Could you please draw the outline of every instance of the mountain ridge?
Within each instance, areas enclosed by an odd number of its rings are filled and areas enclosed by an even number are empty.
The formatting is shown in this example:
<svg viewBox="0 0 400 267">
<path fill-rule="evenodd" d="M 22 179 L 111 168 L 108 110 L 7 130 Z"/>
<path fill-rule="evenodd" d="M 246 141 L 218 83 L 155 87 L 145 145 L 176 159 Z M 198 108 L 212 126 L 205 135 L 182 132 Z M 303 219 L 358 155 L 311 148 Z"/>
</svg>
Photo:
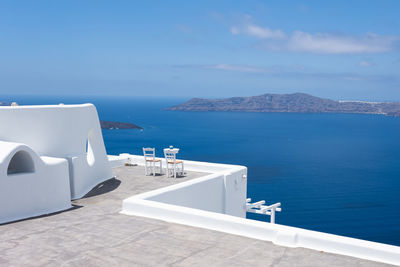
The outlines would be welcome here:
<svg viewBox="0 0 400 267">
<path fill-rule="evenodd" d="M 352 101 L 339 101 L 318 97 L 303 93 L 281 94 L 268 94 L 246 97 L 236 97 L 212 99 L 198 98 L 193 98 L 186 102 L 169 108 L 168 110 L 175 111 L 227 111 L 250 112 L 283 112 L 306 113 L 349 113 L 372 114 L 379 114 L 391 116 L 400 116 L 400 103 L 396 102 L 374 102 Z"/>
</svg>

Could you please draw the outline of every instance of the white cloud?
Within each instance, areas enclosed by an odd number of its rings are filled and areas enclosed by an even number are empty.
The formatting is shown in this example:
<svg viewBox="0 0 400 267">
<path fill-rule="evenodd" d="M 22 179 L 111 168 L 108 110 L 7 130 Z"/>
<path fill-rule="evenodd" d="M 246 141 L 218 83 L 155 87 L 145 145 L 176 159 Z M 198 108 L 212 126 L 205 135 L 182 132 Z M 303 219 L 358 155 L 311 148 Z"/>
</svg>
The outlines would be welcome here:
<svg viewBox="0 0 400 267">
<path fill-rule="evenodd" d="M 296 78 L 327 80 L 341 81 L 340 80 L 359 82 L 376 82 L 395 81 L 399 81 L 399 77 L 388 75 L 365 75 L 357 73 L 351 73 L 339 72 L 335 73 L 317 72 L 308 70 L 303 66 L 294 65 L 272 66 L 263 66 L 265 67 L 248 65 L 230 64 L 221 63 L 223 64 L 205 65 L 178 65 L 172 66 L 178 68 L 196 68 L 212 70 L 234 72 L 249 73 L 263 75 L 270 77 L 280 77 L 286 79 Z"/>
<path fill-rule="evenodd" d="M 370 67 L 374 65 L 372 62 L 366 60 L 362 60 L 359 64 L 360 67 Z"/>
<path fill-rule="evenodd" d="M 230 28 L 231 33 L 234 35 L 240 34 L 240 30 L 236 27 L 235 28 L 234 26 Z"/>
<path fill-rule="evenodd" d="M 398 41 L 400 40 L 399 36 L 383 35 L 378 35 L 373 33 L 369 33 L 361 36 L 323 33 L 316 33 L 314 34 L 301 31 L 295 31 L 291 34 L 287 34 L 278 28 L 274 30 L 267 27 L 262 27 L 251 22 L 251 17 L 246 16 L 241 26 L 233 26 L 229 29 L 233 35 L 243 34 L 264 40 L 264 42 L 261 46 L 271 50 L 283 50 L 297 52 L 302 52 L 328 54 L 341 54 L 364 53 L 378 53 L 391 51 L 395 49 Z"/>
<path fill-rule="evenodd" d="M 211 69 L 224 70 L 229 71 L 248 72 L 258 73 L 267 72 L 268 70 L 264 68 L 257 67 L 251 66 L 241 65 L 223 64 L 218 64 L 214 65 L 208 65 L 204 66 L 204 68 Z"/>
<path fill-rule="evenodd" d="M 299 31 L 295 31 L 287 41 L 287 49 L 291 51 L 334 54 L 357 53 L 373 53 L 386 52 L 394 49 L 394 45 L 398 38 L 391 36 L 379 36 L 375 34 L 368 34 L 360 37 L 354 36 L 333 35 L 324 33 L 320 34 L 311 34 Z"/>
<path fill-rule="evenodd" d="M 247 25 L 245 29 L 246 34 L 251 35 L 249 36 L 254 36 L 261 39 L 282 39 L 286 37 L 283 31 L 279 30 L 272 30 L 266 27 L 260 27 L 256 25 Z"/>
<path fill-rule="evenodd" d="M 352 81 L 360 81 L 364 80 L 363 77 L 358 76 L 354 75 L 355 76 L 343 76 L 342 79 Z"/>
<path fill-rule="evenodd" d="M 243 18 L 243 22 L 238 26 L 233 26 L 229 29 L 233 35 L 244 34 L 255 37 L 261 39 L 282 39 L 286 37 L 284 32 L 278 29 L 274 30 L 267 27 L 262 27 L 255 24 L 251 22 L 252 19 L 250 15 L 245 15 Z"/>
</svg>

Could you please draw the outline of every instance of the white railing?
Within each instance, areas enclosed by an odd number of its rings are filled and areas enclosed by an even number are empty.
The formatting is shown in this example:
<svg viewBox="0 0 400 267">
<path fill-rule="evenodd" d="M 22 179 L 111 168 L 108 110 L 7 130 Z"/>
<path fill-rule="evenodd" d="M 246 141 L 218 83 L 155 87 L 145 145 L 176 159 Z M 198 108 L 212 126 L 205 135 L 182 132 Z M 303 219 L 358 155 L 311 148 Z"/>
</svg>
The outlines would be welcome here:
<svg viewBox="0 0 400 267">
<path fill-rule="evenodd" d="M 246 201 L 246 212 L 255 213 L 257 214 L 270 215 L 270 223 L 274 224 L 275 222 L 275 213 L 276 211 L 280 212 L 281 210 L 280 205 L 281 207 L 281 203 L 276 203 L 271 205 L 265 206 L 265 200 L 260 201 L 253 203 L 249 203 L 251 202 L 251 198 L 247 198 Z"/>
</svg>

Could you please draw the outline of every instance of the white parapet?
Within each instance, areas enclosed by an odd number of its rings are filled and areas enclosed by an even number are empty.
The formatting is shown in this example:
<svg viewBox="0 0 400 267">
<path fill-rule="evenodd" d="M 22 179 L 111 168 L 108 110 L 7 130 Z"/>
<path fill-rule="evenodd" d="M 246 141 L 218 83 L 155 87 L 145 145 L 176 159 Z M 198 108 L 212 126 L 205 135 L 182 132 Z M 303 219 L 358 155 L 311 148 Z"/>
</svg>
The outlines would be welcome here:
<svg viewBox="0 0 400 267">
<path fill-rule="evenodd" d="M 0 107 L 0 123 L 1 127 L 0 136 L 0 140 L 4 141 L 22 143 L 28 146 L 40 156 L 46 156 L 66 159 L 69 164 L 69 171 L 71 198 L 74 199 L 81 198 L 97 184 L 113 177 L 112 170 L 107 157 L 104 145 L 98 115 L 95 106 L 91 104 L 85 104 L 81 105 L 59 105 L 37 106 L 16 106 Z"/>
<path fill-rule="evenodd" d="M 40 157 L 30 148 L 23 144 L 0 141 L 0 223 L 3 223 L 40 215 L 47 214 L 67 209 L 71 207 L 70 195 L 69 172 L 68 163 L 66 159 L 50 157 Z"/>
<path fill-rule="evenodd" d="M 204 210 L 227 214 L 239 217 L 246 218 L 246 213 L 247 175 L 247 168 L 243 166 L 190 161 L 184 160 L 185 170 L 190 171 L 203 172 L 207 174 L 204 177 L 184 182 L 171 186 L 132 197 L 132 200 L 141 199 L 148 199 L 154 201 Z M 128 162 L 136 165 L 144 166 L 144 157 L 135 155 L 125 154 L 118 156 L 108 156 L 113 166 L 121 166 Z M 130 201 L 124 200 L 124 205 Z"/>
<path fill-rule="evenodd" d="M 124 200 L 122 206 L 122 214 L 148 217 L 156 219 L 224 232 L 272 242 L 275 244 L 290 247 L 301 247 L 360 258 L 374 261 L 400 265 L 400 247 L 330 234 L 265 222 L 245 219 L 245 215 L 248 204 L 246 198 L 247 176 L 247 168 L 240 166 L 189 161 L 185 161 L 185 169 L 195 171 L 211 173 L 202 177 L 163 188 L 130 197 Z M 116 165 L 123 164 L 126 160 L 139 165 L 144 165 L 144 157 L 126 154 L 110 158 Z M 266 208 L 279 210 L 280 203 L 266 206 Z M 255 205 L 261 207 L 263 203 Z"/>
</svg>

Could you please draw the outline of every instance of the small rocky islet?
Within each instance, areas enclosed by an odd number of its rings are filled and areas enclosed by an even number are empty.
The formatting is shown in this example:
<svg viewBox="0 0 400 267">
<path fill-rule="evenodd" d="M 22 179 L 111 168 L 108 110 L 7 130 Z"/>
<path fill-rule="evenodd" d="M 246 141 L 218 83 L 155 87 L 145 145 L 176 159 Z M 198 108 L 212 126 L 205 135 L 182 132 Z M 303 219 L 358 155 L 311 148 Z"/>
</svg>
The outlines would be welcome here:
<svg viewBox="0 0 400 267">
<path fill-rule="evenodd" d="M 104 121 L 100 120 L 100 124 L 102 129 L 108 130 L 123 129 L 136 129 L 140 130 L 144 128 L 132 123 L 128 123 L 111 121 Z"/>
</svg>

